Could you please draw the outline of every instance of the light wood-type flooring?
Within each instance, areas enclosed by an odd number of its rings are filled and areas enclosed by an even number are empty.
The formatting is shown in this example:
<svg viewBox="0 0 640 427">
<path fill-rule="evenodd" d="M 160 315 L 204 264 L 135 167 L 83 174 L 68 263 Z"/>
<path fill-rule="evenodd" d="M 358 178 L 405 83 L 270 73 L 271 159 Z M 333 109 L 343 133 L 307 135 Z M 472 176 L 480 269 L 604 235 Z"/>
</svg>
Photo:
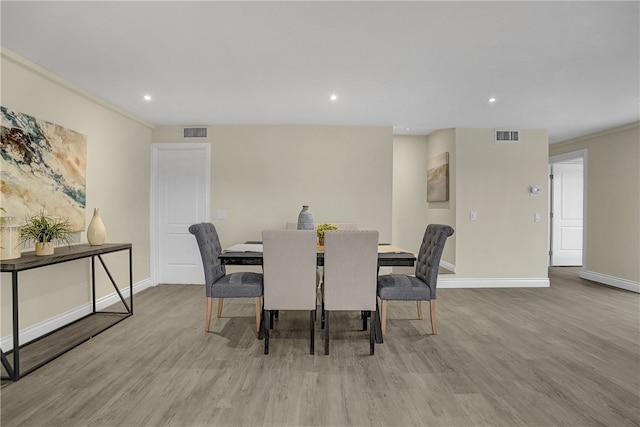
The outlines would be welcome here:
<svg viewBox="0 0 640 427">
<path fill-rule="evenodd" d="M 308 354 L 308 312 L 282 312 L 271 336 L 270 355 L 263 355 L 263 342 L 256 338 L 253 300 L 225 300 L 224 318 L 213 319 L 211 333 L 203 332 L 205 304 L 204 288 L 191 285 L 160 285 L 135 295 L 135 315 L 15 383 L 3 382 L 1 392 L 1 426 L 539 426 L 640 426 L 640 295 L 579 279 L 577 268 L 550 268 L 551 288 L 485 289 L 439 289 L 438 294 L 438 336 L 432 336 L 426 304 L 424 320 L 416 320 L 415 303 L 389 303 L 386 343 L 376 346 L 376 354 L 370 357 L 367 332 L 362 332 L 359 313 L 331 313 L 331 354 L 325 357 L 319 320 L 316 326 L 316 356 Z"/>
</svg>

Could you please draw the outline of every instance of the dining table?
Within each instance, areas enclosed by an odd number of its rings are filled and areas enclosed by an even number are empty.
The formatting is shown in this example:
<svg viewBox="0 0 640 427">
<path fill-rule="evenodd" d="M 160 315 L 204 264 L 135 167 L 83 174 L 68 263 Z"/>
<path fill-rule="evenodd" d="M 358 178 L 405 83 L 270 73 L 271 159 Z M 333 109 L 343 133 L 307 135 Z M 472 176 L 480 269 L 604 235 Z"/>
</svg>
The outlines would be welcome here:
<svg viewBox="0 0 640 427">
<path fill-rule="evenodd" d="M 247 242 L 233 245 L 227 249 L 223 250 L 219 257 L 220 262 L 225 265 L 261 266 L 263 262 L 263 247 L 261 241 L 247 241 Z M 416 257 L 414 253 L 386 243 L 382 243 L 378 245 L 378 272 L 380 267 L 411 267 L 415 265 Z M 380 321 L 380 311 L 376 302 L 376 309 L 377 315 L 374 323 L 375 343 L 383 343 L 383 340 Z M 324 266 L 324 246 L 317 246 L 317 266 Z M 259 337 L 262 337 L 262 327 L 260 330 Z"/>
<path fill-rule="evenodd" d="M 263 255 L 261 241 L 249 241 L 241 244 L 236 244 L 224 250 L 219 256 L 221 263 L 227 265 L 262 265 Z M 411 252 L 390 244 L 383 243 L 378 245 L 378 267 L 389 267 L 400 266 L 411 267 L 415 265 L 416 255 Z M 324 246 L 317 246 L 317 266 L 324 266 Z"/>
</svg>

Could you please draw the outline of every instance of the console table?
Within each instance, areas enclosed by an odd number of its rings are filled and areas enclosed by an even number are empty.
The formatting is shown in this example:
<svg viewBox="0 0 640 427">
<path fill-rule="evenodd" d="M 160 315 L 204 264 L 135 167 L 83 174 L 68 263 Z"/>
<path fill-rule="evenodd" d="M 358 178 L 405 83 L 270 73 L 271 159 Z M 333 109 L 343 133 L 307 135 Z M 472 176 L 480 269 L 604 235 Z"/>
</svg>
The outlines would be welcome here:
<svg viewBox="0 0 640 427">
<path fill-rule="evenodd" d="M 54 254 L 49 256 L 37 256 L 32 252 L 23 254 L 21 258 L 1 261 L 1 272 L 11 273 L 12 281 L 12 304 L 13 348 L 6 353 L 0 349 L 2 365 L 9 375 L 1 378 L 15 381 L 41 367 L 70 350 L 128 317 L 133 315 L 133 284 L 132 261 L 132 244 L 126 243 L 122 244 L 106 244 L 98 246 L 91 246 L 87 244 L 81 244 L 56 248 Z M 18 295 L 19 287 L 19 272 L 87 258 L 91 258 L 91 280 L 92 312 L 85 316 L 59 328 L 43 336 L 21 345 L 19 337 L 19 299 Z M 20 352 L 40 341 L 49 338 L 56 339 L 55 335 L 64 329 L 90 318 L 99 314 L 117 315 L 105 323 L 91 330 L 87 335 L 76 338 L 63 348 L 56 350 L 54 354 L 21 372 L 20 365 Z M 95 283 L 95 261 L 97 257 L 126 309 L 122 312 L 104 311 L 97 311 L 96 306 Z M 128 251 L 129 267 L 129 302 L 126 301 L 102 258 L 102 255 L 120 251 Z M 12 355 L 13 365 L 8 360 Z"/>
</svg>

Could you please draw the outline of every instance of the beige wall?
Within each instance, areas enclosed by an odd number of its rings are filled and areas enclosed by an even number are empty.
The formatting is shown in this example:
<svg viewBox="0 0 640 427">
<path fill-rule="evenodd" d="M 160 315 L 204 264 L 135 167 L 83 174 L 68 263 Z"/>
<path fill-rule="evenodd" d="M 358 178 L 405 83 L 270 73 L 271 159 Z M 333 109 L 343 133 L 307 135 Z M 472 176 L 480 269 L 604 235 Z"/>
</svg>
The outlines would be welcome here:
<svg viewBox="0 0 640 427">
<path fill-rule="evenodd" d="M 94 207 L 99 207 L 107 232 L 107 242 L 132 242 L 133 248 L 134 284 L 149 279 L 149 195 L 151 126 L 110 107 L 34 64 L 3 48 L 1 63 L 1 104 L 11 110 L 23 113 L 70 128 L 87 136 L 86 213 L 86 226 L 91 219 Z M 83 260 L 20 273 L 20 328 L 26 328 L 76 308 L 90 301 L 89 274 L 89 261 Z M 2 337 L 11 333 L 11 276 L 7 273 L 1 274 Z M 121 283 L 128 284 L 128 272 L 127 253 L 106 255 L 105 259 L 116 279 Z M 99 298 L 114 292 L 105 275 L 98 270 L 98 288 L 96 294 Z M 86 243 L 86 234 L 81 233 L 80 240 Z"/>
<path fill-rule="evenodd" d="M 483 279 L 509 279 L 508 285 L 527 285 L 534 278 L 536 287 L 545 283 L 547 276 L 547 211 L 548 140 L 546 131 L 521 130 L 522 141 L 516 144 L 495 143 L 493 129 L 447 129 L 437 131 L 427 136 L 395 136 L 394 141 L 394 243 L 417 252 L 426 225 L 430 223 L 443 223 L 455 227 L 455 235 L 447 241 L 442 261 L 455 266 L 456 273 L 440 280 L 454 286 L 456 280 L 466 286 L 491 286 L 492 282 Z M 426 203 L 426 160 L 443 152 L 449 152 L 450 170 L 450 200 L 446 202 Z M 529 196 L 530 185 L 542 185 L 543 195 L 535 197 Z M 470 210 L 478 212 L 478 221 L 469 221 Z M 535 212 L 542 214 L 540 223 L 534 223 Z M 474 283 L 477 278 L 482 284 Z"/>
<path fill-rule="evenodd" d="M 457 184 L 459 171 L 457 167 L 457 150 L 456 129 L 437 130 L 428 136 L 427 158 L 432 158 L 444 152 L 449 152 L 449 200 L 444 202 L 433 202 L 427 203 L 427 223 L 433 223 L 446 224 L 451 226 L 457 231 L 457 220 L 456 216 L 457 208 Z M 456 231 L 447 241 L 442 257 L 442 261 L 447 263 L 451 266 L 456 266 L 456 252 L 458 237 Z M 426 201 L 426 159 L 425 162 L 423 185 L 425 189 L 423 193 Z"/>
<path fill-rule="evenodd" d="M 455 166 L 455 129 L 437 131 L 427 136 L 395 136 L 393 148 L 393 243 L 414 253 L 418 252 L 426 226 L 431 223 L 438 223 L 450 225 L 455 228 L 456 171 Z M 430 203 L 426 201 L 427 186 L 426 181 L 427 159 L 445 152 L 449 152 L 450 179 L 449 186 L 449 202 Z M 442 260 L 450 264 L 455 264 L 455 234 L 447 242 Z"/>
<path fill-rule="evenodd" d="M 550 146 L 549 155 L 554 156 L 586 149 L 587 155 L 585 167 L 586 177 L 585 199 L 586 205 L 585 225 L 586 230 L 585 243 L 585 264 L 582 270 L 633 282 L 637 285 L 640 281 L 640 123 L 636 122 L 619 128 L 556 144 Z"/>
<path fill-rule="evenodd" d="M 548 263 L 548 223 L 547 219 L 548 207 L 548 132 L 541 130 L 521 130 L 521 143 L 494 143 L 494 129 L 456 129 L 456 188 L 457 194 L 456 217 L 457 233 L 456 270 L 458 277 L 492 278 L 546 278 Z M 542 186 L 542 196 L 531 196 L 529 189 L 532 184 Z M 470 211 L 477 211 L 477 221 L 470 221 Z M 534 213 L 541 213 L 541 222 L 534 223 Z"/>
<path fill-rule="evenodd" d="M 357 221 L 359 229 L 374 229 L 380 231 L 380 241 L 391 241 L 392 189 L 392 127 L 299 126 L 209 126 L 208 141 L 211 145 L 211 205 L 212 221 L 217 227 L 223 246 L 249 240 L 259 240 L 263 229 L 283 229 L 287 221 L 295 221 L 303 204 L 308 204 L 316 222 L 335 221 Z M 157 127 L 153 137 L 154 143 L 182 142 L 181 127 Z M 227 210 L 228 220 L 216 220 L 216 212 L 220 209 Z"/>
</svg>

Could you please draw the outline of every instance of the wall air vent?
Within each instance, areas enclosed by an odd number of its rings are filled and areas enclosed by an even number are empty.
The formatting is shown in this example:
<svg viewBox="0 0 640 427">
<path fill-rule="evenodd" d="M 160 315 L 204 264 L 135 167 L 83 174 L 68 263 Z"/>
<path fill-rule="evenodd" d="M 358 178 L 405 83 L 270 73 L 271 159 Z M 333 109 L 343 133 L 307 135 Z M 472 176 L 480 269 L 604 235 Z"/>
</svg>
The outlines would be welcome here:
<svg viewBox="0 0 640 427">
<path fill-rule="evenodd" d="M 186 127 L 184 128 L 183 129 L 183 138 L 188 139 L 198 138 L 202 139 L 203 138 L 207 138 L 208 134 L 208 128 L 206 127 Z"/>
<path fill-rule="evenodd" d="M 520 142 L 519 130 L 495 130 L 495 142 L 516 142 L 514 143 Z"/>
</svg>

